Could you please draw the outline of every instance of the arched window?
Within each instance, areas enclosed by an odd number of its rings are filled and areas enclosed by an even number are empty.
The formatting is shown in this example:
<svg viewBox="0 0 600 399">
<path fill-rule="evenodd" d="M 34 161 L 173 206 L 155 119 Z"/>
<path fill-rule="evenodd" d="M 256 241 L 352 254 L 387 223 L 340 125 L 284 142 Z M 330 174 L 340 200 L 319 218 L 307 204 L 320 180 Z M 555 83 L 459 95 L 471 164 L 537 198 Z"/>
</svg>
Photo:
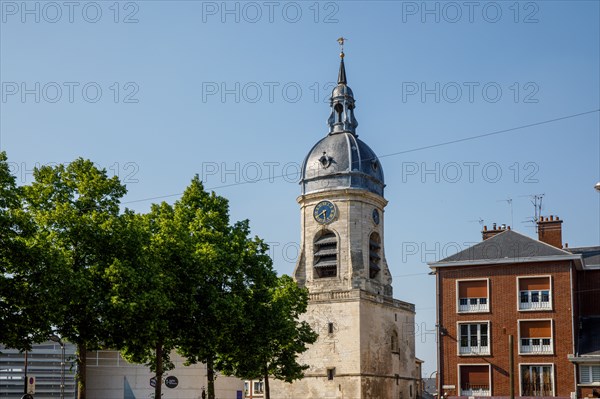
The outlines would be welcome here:
<svg viewBox="0 0 600 399">
<path fill-rule="evenodd" d="M 343 105 L 339 103 L 337 103 L 334 107 L 335 110 L 337 114 L 337 122 L 340 123 L 342 122 L 342 119 Z"/>
<path fill-rule="evenodd" d="M 393 330 L 391 336 L 391 351 L 395 353 L 398 352 L 399 352 L 398 335 L 397 331 Z"/>
<path fill-rule="evenodd" d="M 315 278 L 333 277 L 337 276 L 337 237 L 332 231 L 324 230 L 315 238 L 314 245 L 314 264 Z"/>
<path fill-rule="evenodd" d="M 381 261 L 381 241 L 380 237 L 378 233 L 375 232 L 371 234 L 369 241 L 369 272 L 370 278 L 375 278 L 381 269 L 380 265 Z"/>
</svg>

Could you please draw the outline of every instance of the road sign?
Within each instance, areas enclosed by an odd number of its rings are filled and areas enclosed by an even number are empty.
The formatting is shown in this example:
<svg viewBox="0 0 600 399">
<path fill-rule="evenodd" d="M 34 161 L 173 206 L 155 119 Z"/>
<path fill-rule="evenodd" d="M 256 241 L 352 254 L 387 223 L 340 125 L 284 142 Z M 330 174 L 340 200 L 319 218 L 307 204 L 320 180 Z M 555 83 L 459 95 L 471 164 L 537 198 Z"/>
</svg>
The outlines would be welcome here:
<svg viewBox="0 0 600 399">
<path fill-rule="evenodd" d="M 150 380 L 150 386 L 152 387 L 156 387 L 156 381 L 157 381 L 156 377 L 152 377 Z"/>
<path fill-rule="evenodd" d="M 35 376 L 29 376 L 27 382 L 27 393 L 30 394 L 35 394 Z"/>
<path fill-rule="evenodd" d="M 174 388 L 178 386 L 178 381 L 177 377 L 173 376 L 168 376 L 165 380 L 165 385 L 169 388 Z"/>
</svg>

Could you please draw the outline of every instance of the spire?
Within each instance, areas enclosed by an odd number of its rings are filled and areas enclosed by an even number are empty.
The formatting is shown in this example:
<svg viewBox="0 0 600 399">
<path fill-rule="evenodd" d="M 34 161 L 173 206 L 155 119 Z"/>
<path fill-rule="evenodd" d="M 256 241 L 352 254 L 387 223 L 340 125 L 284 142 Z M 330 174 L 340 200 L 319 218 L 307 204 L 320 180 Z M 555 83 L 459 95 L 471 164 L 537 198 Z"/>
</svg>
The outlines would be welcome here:
<svg viewBox="0 0 600 399">
<path fill-rule="evenodd" d="M 344 61 L 344 54 L 343 51 L 340 55 L 341 60 L 340 65 L 338 77 L 338 84 L 342 84 L 346 85 L 347 84 L 347 80 L 346 75 Z"/>
<path fill-rule="evenodd" d="M 337 40 L 341 48 L 340 57 L 340 66 L 338 76 L 338 84 L 333 90 L 330 101 L 331 113 L 328 120 L 329 130 L 329 134 L 341 133 L 346 132 L 356 135 L 355 129 L 359 125 L 354 116 L 355 102 L 352 91 L 347 85 L 347 80 L 344 61 L 345 53 L 344 55 L 343 46 L 346 38 L 341 37 Z"/>
<path fill-rule="evenodd" d="M 342 84 L 346 85 L 347 83 L 345 68 L 344 61 L 344 57 L 345 55 L 343 50 L 344 42 L 349 39 L 347 39 L 343 37 L 341 37 L 337 39 L 337 40 L 340 46 L 340 59 L 341 59 L 339 72 L 338 77 L 338 84 Z"/>
</svg>

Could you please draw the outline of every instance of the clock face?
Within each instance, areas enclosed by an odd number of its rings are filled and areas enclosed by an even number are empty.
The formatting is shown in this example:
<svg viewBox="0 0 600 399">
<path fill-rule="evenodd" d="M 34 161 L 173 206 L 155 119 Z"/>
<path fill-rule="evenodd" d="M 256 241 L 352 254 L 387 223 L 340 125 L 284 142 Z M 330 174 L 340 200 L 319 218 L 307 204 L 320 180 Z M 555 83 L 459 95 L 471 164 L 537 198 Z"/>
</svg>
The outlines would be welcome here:
<svg viewBox="0 0 600 399">
<path fill-rule="evenodd" d="M 379 213 L 377 209 L 374 209 L 372 215 L 373 220 L 376 225 L 378 225 L 380 221 L 380 217 Z"/>
<path fill-rule="evenodd" d="M 337 215 L 337 211 L 335 206 L 332 202 L 328 201 L 321 201 L 314 207 L 313 215 L 316 221 L 321 224 L 327 224 L 333 221 Z"/>
</svg>

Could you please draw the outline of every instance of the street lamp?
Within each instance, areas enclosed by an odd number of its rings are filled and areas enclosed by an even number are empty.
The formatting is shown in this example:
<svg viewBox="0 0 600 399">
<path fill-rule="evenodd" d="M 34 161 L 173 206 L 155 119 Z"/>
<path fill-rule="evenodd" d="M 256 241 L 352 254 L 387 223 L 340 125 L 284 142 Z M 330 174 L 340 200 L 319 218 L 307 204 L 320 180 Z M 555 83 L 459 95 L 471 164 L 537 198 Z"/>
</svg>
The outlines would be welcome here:
<svg viewBox="0 0 600 399">
<path fill-rule="evenodd" d="M 48 338 L 52 341 L 60 344 L 61 348 L 61 371 L 60 394 L 60 399 L 64 399 L 65 376 L 65 345 L 61 338 L 56 335 L 57 334 L 53 334 Z"/>
<path fill-rule="evenodd" d="M 599 182 L 597 183 L 596 183 L 594 187 L 595 189 L 596 190 L 600 192 L 600 182 Z"/>
</svg>

